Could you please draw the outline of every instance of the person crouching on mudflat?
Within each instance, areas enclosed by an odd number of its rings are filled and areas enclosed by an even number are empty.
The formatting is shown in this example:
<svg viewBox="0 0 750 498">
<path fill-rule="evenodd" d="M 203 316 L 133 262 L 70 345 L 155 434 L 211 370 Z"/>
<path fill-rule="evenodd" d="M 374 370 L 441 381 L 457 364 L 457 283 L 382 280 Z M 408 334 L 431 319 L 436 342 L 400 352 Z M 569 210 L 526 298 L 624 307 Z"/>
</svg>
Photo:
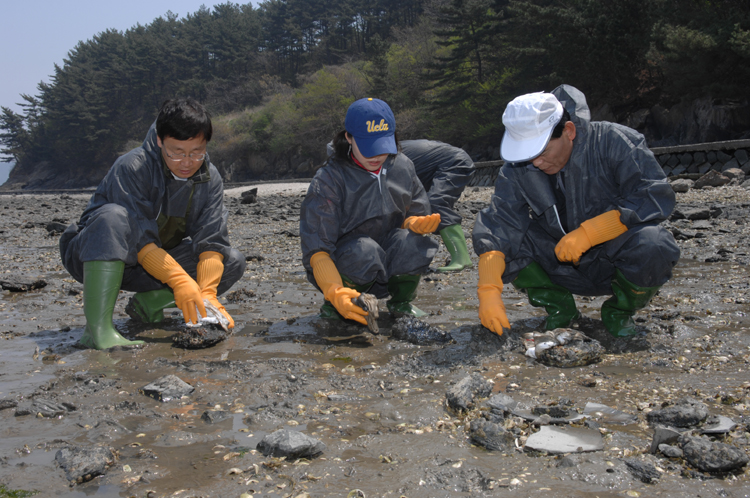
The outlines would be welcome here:
<svg viewBox="0 0 750 498">
<path fill-rule="evenodd" d="M 245 260 L 240 252 L 230 247 L 227 226 L 227 211 L 223 204 L 223 183 L 218 171 L 205 154 L 212 134 L 211 117 L 201 104 L 190 98 L 167 100 L 162 106 L 142 145 L 117 159 L 94 193 L 79 221 L 70 225 L 59 239 L 63 265 L 76 280 L 83 283 L 86 326 L 80 343 L 95 349 L 142 344 L 144 341 L 128 341 L 114 327 L 111 319 L 119 289 L 136 292 L 128 304 L 127 311 L 132 318 L 147 323 L 157 323 L 164 319 L 163 309 L 176 307 L 182 311 L 186 323 L 198 323 L 199 315 L 206 317 L 204 299 L 220 310 L 233 328 L 235 322 L 216 297 L 227 290 L 244 274 Z"/>
<path fill-rule="evenodd" d="M 675 194 L 642 135 L 634 130 L 615 123 L 590 121 L 590 112 L 583 93 L 570 85 L 562 85 L 549 93 L 535 93 L 519 96 L 508 104 L 502 119 L 506 129 L 501 146 L 501 154 L 506 163 L 501 168 L 489 206 L 478 214 L 473 233 L 473 247 L 480 256 L 478 290 L 480 319 L 483 325 L 498 334 L 510 326 L 501 296 L 504 281 L 526 293 L 531 304 L 547 310 L 546 330 L 569 326 L 579 315 L 573 294 L 589 296 L 612 295 L 602 304 L 601 317 L 607 332 L 618 337 L 634 335 L 637 331 L 633 318 L 636 311 L 646 306 L 661 286 L 669 280 L 681 253 L 671 233 L 659 224 L 670 216 L 675 205 Z"/>
<path fill-rule="evenodd" d="M 429 200 L 410 160 L 399 151 L 394 116 L 389 106 L 380 99 L 365 98 L 355 101 L 347 111 L 344 130 L 337 134 L 333 141 L 334 152 L 312 180 L 301 207 L 300 232 L 304 266 L 307 271 L 308 280 L 323 292 L 326 302 L 321 309 L 321 316 L 329 318 L 343 317 L 365 324 L 367 312 L 351 302 L 364 291 L 380 298 L 391 296 L 386 305 L 391 313 L 424 316 L 423 312 L 413 305 L 421 275 L 426 271 L 437 251 L 438 242 L 424 234 L 435 232 L 440 222 L 440 214 L 431 214 Z"/>
</svg>

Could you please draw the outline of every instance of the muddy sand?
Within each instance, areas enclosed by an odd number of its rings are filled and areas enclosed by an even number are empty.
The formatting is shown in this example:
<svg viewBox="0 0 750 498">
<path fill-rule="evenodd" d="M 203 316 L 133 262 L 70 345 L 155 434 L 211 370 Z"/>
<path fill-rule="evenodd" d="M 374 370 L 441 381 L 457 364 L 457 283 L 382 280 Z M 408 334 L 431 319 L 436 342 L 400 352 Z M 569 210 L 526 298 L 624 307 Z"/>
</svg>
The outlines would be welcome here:
<svg viewBox="0 0 750 498">
<path fill-rule="evenodd" d="M 575 326 L 587 336 L 601 340 L 606 350 L 598 363 L 572 368 L 548 367 L 524 355 L 522 334 L 540 329 L 543 315 L 510 286 L 503 292 L 513 330 L 499 338 L 477 323 L 476 267 L 454 274 L 429 273 L 423 278 L 416 304 L 430 314 L 424 321 L 451 334 L 451 342 L 417 345 L 390 337 L 395 322 L 380 302 L 379 336 L 360 326 L 316 318 L 323 297 L 307 282 L 300 261 L 298 219 L 305 184 L 261 188 L 256 204 L 241 204 L 241 188 L 226 192 L 231 240 L 249 258 L 245 277 L 222 299 L 238 324 L 232 337 L 210 348 L 194 350 L 173 347 L 171 337 L 181 330 L 181 315 L 170 312 L 166 321 L 155 327 L 133 323 L 123 311 L 131 294 L 121 291 L 115 310 L 115 325 L 127 337 L 146 340 L 144 348 L 97 351 L 76 346 L 83 331 L 82 285 L 71 279 L 59 262 L 57 229 L 78 218 L 89 198 L 83 195 L 0 195 L 0 277 L 4 290 L 0 297 L 0 497 L 8 490 L 38 491 L 43 496 L 225 497 L 372 496 L 443 497 L 455 496 L 662 497 L 750 496 L 750 472 L 744 463 L 734 470 L 718 472 L 702 469 L 689 456 L 692 446 L 674 441 L 651 454 L 655 431 L 654 414 L 673 408 L 685 397 L 711 417 L 724 416 L 736 426 L 704 439 L 705 444 L 724 443 L 742 459 L 750 447 L 750 252 L 748 248 L 750 192 L 735 186 L 679 193 L 677 213 L 667 224 L 679 241 L 683 254 L 672 279 L 637 317 L 643 334 L 629 340 L 610 340 L 602 328 L 598 312 L 603 298 L 575 298 L 584 316 Z M 282 428 L 312 438 L 307 452 L 287 457 L 263 456 L 269 436 Z M 465 233 L 471 234 L 475 213 L 486 205 L 492 189 L 470 187 L 459 203 Z M 189 394 L 163 402 L 148 396 L 146 386 L 170 374 L 187 384 Z M 81 456 L 99 463 L 76 472 L 75 458 Z M 448 255 L 442 246 L 432 266 L 442 266 Z M 533 422 L 523 416 L 522 407 L 543 415 Z M 576 420 L 589 404 L 588 418 Z M 518 402 L 515 413 L 506 406 Z"/>
</svg>

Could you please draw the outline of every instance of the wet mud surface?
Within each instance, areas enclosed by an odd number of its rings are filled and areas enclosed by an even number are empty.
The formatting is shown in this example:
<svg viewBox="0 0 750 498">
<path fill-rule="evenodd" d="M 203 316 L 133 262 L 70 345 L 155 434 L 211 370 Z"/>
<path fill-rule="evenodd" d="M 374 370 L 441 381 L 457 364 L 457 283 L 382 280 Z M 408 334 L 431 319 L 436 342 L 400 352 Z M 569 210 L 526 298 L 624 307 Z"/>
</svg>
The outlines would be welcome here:
<svg viewBox="0 0 750 498">
<path fill-rule="evenodd" d="M 575 298 L 584 317 L 574 327 L 604 347 L 600 362 L 573 368 L 548 367 L 525 355 L 524 334 L 540 330 L 544 316 L 510 286 L 503 293 L 513 330 L 499 338 L 478 324 L 475 268 L 452 274 L 428 273 L 422 280 L 416 305 L 430 314 L 422 321 L 451 335 L 447 342 L 408 343 L 381 301 L 377 336 L 360 325 L 316 318 L 323 297 L 307 282 L 299 258 L 298 212 L 304 189 L 258 196 L 256 204 L 242 204 L 239 194 L 227 198 L 232 243 L 248 256 L 247 274 L 221 300 L 237 322 L 233 334 L 209 348 L 186 349 L 173 346 L 173 336 L 182 330 L 181 316 L 172 314 L 158 328 L 130 322 L 124 310 L 131 293 L 121 292 L 115 310 L 115 324 L 126 337 L 146 340 L 145 347 L 104 351 L 81 349 L 76 344 L 83 332 L 82 288 L 60 265 L 55 227 L 76 220 L 87 202 L 86 196 L 0 196 L 0 281 L 27 285 L 29 290 L 2 290 L 0 303 L 0 485 L 60 496 L 341 496 L 446 497 L 450 496 L 583 497 L 659 496 L 750 496 L 750 473 L 746 466 L 719 474 L 701 471 L 686 457 L 711 444 L 742 456 L 750 451 L 750 253 L 748 246 L 749 193 L 735 186 L 678 194 L 678 214 L 668 223 L 683 251 L 674 277 L 636 318 L 643 334 L 630 339 L 612 339 L 603 330 L 598 311 L 604 298 Z M 650 452 L 656 431 L 647 416 L 687 398 L 704 404 L 712 422 L 730 420 L 735 428 L 702 441 L 666 432 L 662 451 Z M 280 429 L 300 432 L 325 448 L 320 455 L 296 458 L 265 456 L 257 444 Z M 460 200 L 464 231 L 470 235 L 475 213 L 487 204 L 491 189 L 473 187 Z M 187 384 L 186 395 L 166 401 L 145 395 L 143 388 L 170 374 Z M 60 465 L 81 449 L 100 455 L 101 475 L 84 474 L 78 484 L 71 468 Z M 532 450 L 557 437 L 573 445 L 564 452 Z M 443 266 L 448 254 L 442 246 L 432 266 Z"/>
</svg>

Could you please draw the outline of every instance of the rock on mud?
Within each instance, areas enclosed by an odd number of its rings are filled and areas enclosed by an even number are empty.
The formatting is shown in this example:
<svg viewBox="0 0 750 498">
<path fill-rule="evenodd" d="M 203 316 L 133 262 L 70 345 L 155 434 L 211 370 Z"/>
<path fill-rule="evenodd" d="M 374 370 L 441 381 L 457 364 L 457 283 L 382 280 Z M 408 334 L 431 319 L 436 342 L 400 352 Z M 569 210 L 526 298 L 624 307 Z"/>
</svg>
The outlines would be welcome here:
<svg viewBox="0 0 750 498">
<path fill-rule="evenodd" d="M 201 417 L 202 420 L 207 423 L 212 424 L 218 423 L 227 419 L 231 417 L 231 414 L 229 412 L 221 410 L 212 411 L 208 410 L 203 413 Z"/>
<path fill-rule="evenodd" d="M 207 323 L 202 323 L 200 326 L 184 327 L 172 337 L 173 346 L 185 349 L 202 349 L 211 347 L 225 340 L 230 334 L 222 329 L 219 325 Z"/>
<path fill-rule="evenodd" d="M 580 428 L 568 427 L 542 426 L 540 430 L 529 437 L 526 442 L 525 449 L 545 452 L 549 454 L 557 454 L 599 451 L 603 450 L 603 441 L 601 435 L 598 431 Z"/>
<path fill-rule="evenodd" d="M 97 446 L 92 448 L 84 448 L 80 447 L 66 448 L 60 450 L 56 453 L 55 460 L 64 471 L 68 480 L 80 483 L 89 481 L 95 477 L 104 474 L 107 470 L 114 462 L 115 458 L 111 450 L 107 448 Z"/>
<path fill-rule="evenodd" d="M 544 348 L 540 348 L 540 338 L 535 338 L 537 344 L 536 348 L 536 359 L 544 365 L 561 368 L 567 368 L 583 366 L 601 361 L 601 357 L 605 350 L 599 342 L 586 336 L 580 332 L 572 329 L 557 329 L 547 334 L 554 335 L 554 340 L 559 344 Z"/>
<path fill-rule="evenodd" d="M 300 432 L 286 429 L 281 429 L 267 435 L 258 443 L 257 448 L 260 451 L 266 456 L 294 458 L 312 458 L 321 454 L 326 449 L 326 445 L 322 442 L 306 435 Z"/>
<path fill-rule="evenodd" d="M 673 405 L 660 410 L 655 410 L 647 414 L 647 421 L 652 424 L 662 424 L 675 427 L 692 427 L 698 425 L 708 417 L 708 410 L 706 405 L 696 400 L 689 398 L 683 398 Z"/>
<path fill-rule="evenodd" d="M 18 402 L 15 400 L 6 398 L 4 399 L 0 399 L 0 410 L 6 410 L 4 409 L 14 408 L 18 406 Z"/>
<path fill-rule="evenodd" d="M 195 388 L 174 375 L 167 375 L 143 387 L 141 390 L 145 395 L 166 403 L 172 399 L 178 399 L 193 392 Z"/>
<path fill-rule="evenodd" d="M 487 380 L 480 374 L 475 372 L 460 381 L 446 393 L 447 402 L 449 407 L 455 411 L 467 411 L 474 407 L 474 398 L 486 398 L 491 394 L 492 388 L 492 383 Z"/>
<path fill-rule="evenodd" d="M 405 316 L 398 319 L 392 329 L 392 336 L 397 339 L 402 340 L 419 345 L 426 345 L 438 343 L 443 344 L 451 341 L 452 337 L 449 333 L 411 316 Z"/>
<path fill-rule="evenodd" d="M 53 418 L 64 415 L 75 408 L 69 404 L 67 406 L 47 399 L 43 399 L 39 398 L 34 400 L 30 405 L 23 406 L 16 408 L 15 416 L 35 415 L 47 418 Z"/>
<path fill-rule="evenodd" d="M 624 462 L 632 475 L 639 480 L 647 484 L 657 483 L 661 475 L 653 464 L 635 459 L 625 459 Z"/>
<path fill-rule="evenodd" d="M 723 443 L 711 441 L 705 438 L 683 435 L 678 440 L 686 460 L 694 467 L 703 472 L 716 473 L 729 472 L 740 469 L 750 461 L 747 454 L 742 449 Z"/>
<path fill-rule="evenodd" d="M 482 419 L 475 419 L 470 423 L 469 433 L 471 441 L 478 445 L 494 451 L 509 451 L 513 449 L 515 439 L 514 435 L 508 432 L 501 426 L 495 423 Z"/>
<path fill-rule="evenodd" d="M 0 280 L 0 286 L 3 290 L 7 290 L 13 292 L 25 292 L 46 287 L 48 285 L 46 281 L 41 279 L 32 281 L 20 278 L 15 278 L 11 280 Z"/>
</svg>

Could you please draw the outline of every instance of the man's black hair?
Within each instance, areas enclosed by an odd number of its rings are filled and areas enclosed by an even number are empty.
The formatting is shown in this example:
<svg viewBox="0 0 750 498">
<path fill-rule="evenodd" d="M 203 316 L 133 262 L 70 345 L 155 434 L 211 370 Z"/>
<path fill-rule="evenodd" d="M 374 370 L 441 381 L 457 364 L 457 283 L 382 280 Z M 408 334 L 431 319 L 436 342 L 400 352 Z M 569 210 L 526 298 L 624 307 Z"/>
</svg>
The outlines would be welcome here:
<svg viewBox="0 0 750 498">
<path fill-rule="evenodd" d="M 561 137 L 564 128 L 566 123 L 571 120 L 570 116 L 567 110 L 563 108 L 563 113 L 560 120 L 553 130 L 550 139 L 553 139 Z"/>
<path fill-rule="evenodd" d="M 349 160 L 349 155 L 350 145 L 346 138 L 347 130 L 343 130 L 336 134 L 333 140 L 334 156 L 339 159 L 345 160 Z M 400 141 L 398 136 L 398 132 L 394 132 L 394 136 L 397 148 L 397 150 L 401 151 Z"/>
<path fill-rule="evenodd" d="M 180 141 L 187 140 L 202 135 L 208 143 L 211 139 L 212 133 L 211 116 L 202 104 L 190 97 L 166 100 L 162 105 L 156 121 L 157 136 L 162 140 L 168 136 Z"/>
</svg>

